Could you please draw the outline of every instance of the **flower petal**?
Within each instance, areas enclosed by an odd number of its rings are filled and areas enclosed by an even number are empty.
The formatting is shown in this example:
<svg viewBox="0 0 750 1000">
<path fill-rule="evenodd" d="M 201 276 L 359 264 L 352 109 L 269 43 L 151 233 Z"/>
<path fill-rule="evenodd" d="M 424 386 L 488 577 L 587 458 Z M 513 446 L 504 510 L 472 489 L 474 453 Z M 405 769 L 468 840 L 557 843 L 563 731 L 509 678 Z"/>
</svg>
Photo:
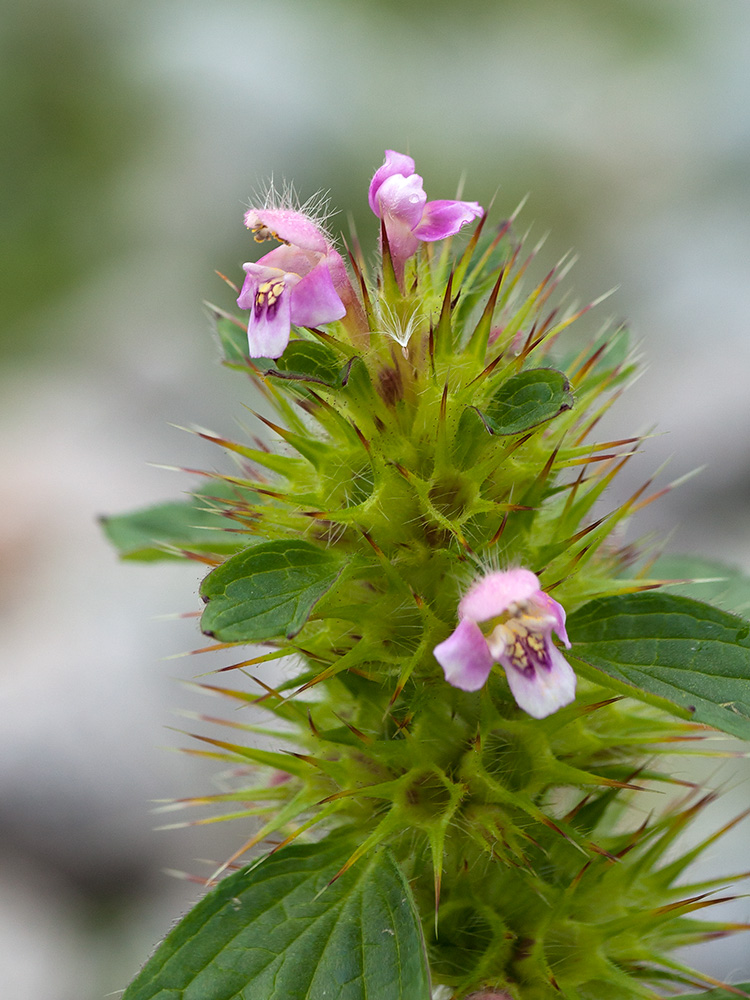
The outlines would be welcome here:
<svg viewBox="0 0 750 1000">
<path fill-rule="evenodd" d="M 290 209 L 265 208 L 261 209 L 250 208 L 246 213 L 244 219 L 246 227 L 252 230 L 256 235 L 256 239 L 260 242 L 266 239 L 275 238 L 282 242 L 291 244 L 303 250 L 324 253 L 330 248 L 330 243 L 321 229 L 306 214 Z"/>
<path fill-rule="evenodd" d="M 566 619 L 566 613 L 564 607 L 545 593 L 541 591 L 533 600 L 536 606 L 545 612 L 549 616 L 553 623 L 552 627 L 567 649 L 572 647 L 568 637 L 565 625 Z"/>
<path fill-rule="evenodd" d="M 293 245 L 279 245 L 255 262 L 260 266 L 271 267 L 286 272 L 295 273 L 301 277 L 307 274 L 322 258 L 320 253 L 301 249 Z"/>
<path fill-rule="evenodd" d="M 346 266 L 340 254 L 336 250 L 332 250 L 325 256 L 325 262 L 332 279 L 334 287 L 343 300 L 347 295 L 351 298 L 355 297 L 351 282 L 347 273 Z"/>
<path fill-rule="evenodd" d="M 542 594 L 538 578 L 529 570 L 517 568 L 508 570 L 489 573 L 470 588 L 459 603 L 459 618 L 480 622 L 502 615 L 512 604 L 532 600 L 538 600 L 538 596 Z"/>
<path fill-rule="evenodd" d="M 418 224 L 422 217 L 426 199 L 421 176 L 415 173 L 406 178 L 400 174 L 396 174 L 384 180 L 377 194 L 377 200 L 379 211 L 375 213 L 388 222 L 389 217 L 398 221 L 408 227 L 409 231 L 413 230 Z"/>
<path fill-rule="evenodd" d="M 262 261 L 243 264 L 246 275 L 237 300 L 238 306 L 244 310 L 252 309 L 255 299 L 255 295 L 258 287 L 263 281 L 277 279 L 284 280 L 284 270 L 264 265 Z"/>
<path fill-rule="evenodd" d="M 546 649 L 549 666 L 538 664 L 520 671 L 503 657 L 500 661 L 504 667 L 510 689 L 519 707 L 536 719 L 544 718 L 573 701 L 575 697 L 576 683 L 576 675 L 561 652 L 548 639 Z"/>
<path fill-rule="evenodd" d="M 291 324 L 291 300 L 292 290 L 299 280 L 298 276 L 285 273 L 278 270 L 251 263 L 243 265 L 247 274 L 237 301 L 240 308 L 249 309 L 248 330 L 248 357 L 260 357 L 277 358 L 283 353 L 289 341 Z"/>
<path fill-rule="evenodd" d="M 479 203 L 447 200 L 437 200 L 426 203 L 421 220 L 414 230 L 414 235 L 424 241 L 433 241 L 445 238 L 456 234 L 462 226 L 482 215 L 483 210 Z"/>
<path fill-rule="evenodd" d="M 480 689 L 486 681 L 491 669 L 493 661 L 482 632 L 474 622 L 463 620 L 446 640 L 435 647 L 434 655 L 444 670 L 446 680 L 452 685 L 466 691 L 475 691 Z"/>
<path fill-rule="evenodd" d="M 298 281 L 291 294 L 291 323 L 302 326 L 313 327 L 340 319 L 345 315 L 346 309 L 334 286 L 331 275 L 325 260 L 323 260 Z"/>
<path fill-rule="evenodd" d="M 377 170 L 372 179 L 369 190 L 368 198 L 371 209 L 380 218 L 381 216 L 377 194 L 384 181 L 395 174 L 399 174 L 407 178 L 414 173 L 415 167 L 414 160 L 410 157 L 392 150 L 385 150 L 385 163 Z"/>
</svg>

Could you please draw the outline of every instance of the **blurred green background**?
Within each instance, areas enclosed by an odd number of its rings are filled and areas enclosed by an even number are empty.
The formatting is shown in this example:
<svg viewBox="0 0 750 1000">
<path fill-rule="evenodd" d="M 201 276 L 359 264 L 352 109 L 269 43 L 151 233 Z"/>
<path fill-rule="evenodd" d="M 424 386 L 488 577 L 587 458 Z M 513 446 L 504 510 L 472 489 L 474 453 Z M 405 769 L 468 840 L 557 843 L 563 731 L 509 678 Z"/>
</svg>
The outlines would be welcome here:
<svg viewBox="0 0 750 1000">
<path fill-rule="evenodd" d="M 169 425 L 195 423 L 229 433 L 243 417 L 244 384 L 218 366 L 202 299 L 230 302 L 214 268 L 236 279 L 255 248 L 242 224 L 242 209 L 268 179 L 294 181 L 303 198 L 323 188 L 340 211 L 331 224 L 348 232 L 350 212 L 365 248 L 377 231 L 367 206 L 367 185 L 387 146 L 413 155 L 430 198 L 451 197 L 463 176 L 465 196 L 507 214 L 529 193 L 519 225 L 534 242 L 549 233 L 540 257 L 547 267 L 571 250 L 580 256 L 568 282 L 582 301 L 620 285 L 590 324 L 627 317 L 649 366 L 601 432 L 624 436 L 657 426 L 645 454 L 631 463 L 623 491 L 673 455 L 663 483 L 705 463 L 705 473 L 645 512 L 631 535 L 652 531 L 678 551 L 699 551 L 749 568 L 750 282 L 750 6 L 746 0 L 281 0 L 272 4 L 243 0 L 30 0 L 4 9 L 0 30 L 1 220 L 0 529 L 0 867 L 0 996 L 91 1000 L 123 987 L 151 946 L 199 890 L 161 873 L 162 866 L 207 874 L 203 859 L 222 859 L 243 834 L 228 827 L 155 834 L 147 800 L 209 790 L 214 768 L 165 752 L 158 744 L 180 745 L 170 706 L 206 707 L 173 683 L 202 669 L 196 660 L 159 660 L 199 644 L 192 621 L 155 622 L 150 616 L 195 609 L 198 573 L 181 566 L 119 566 L 98 534 L 94 516 L 174 495 L 191 484 L 145 462 L 211 466 L 220 457 Z M 750 976 L 747 943 L 739 938 L 693 956 L 709 973 L 730 979 Z M 748 800 L 745 765 L 729 774 L 724 808 L 731 814 Z M 747 826 L 719 854 L 746 850 Z M 732 916 L 747 921 L 750 911 L 740 902 Z"/>
</svg>

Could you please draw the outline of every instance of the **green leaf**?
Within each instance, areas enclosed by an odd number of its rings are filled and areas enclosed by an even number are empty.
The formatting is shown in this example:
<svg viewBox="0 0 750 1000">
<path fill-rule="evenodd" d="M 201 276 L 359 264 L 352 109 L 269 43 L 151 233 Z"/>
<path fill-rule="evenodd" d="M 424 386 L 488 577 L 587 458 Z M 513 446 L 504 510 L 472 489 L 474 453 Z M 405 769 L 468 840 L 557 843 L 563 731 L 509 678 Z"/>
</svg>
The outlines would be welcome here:
<svg viewBox="0 0 750 1000">
<path fill-rule="evenodd" d="M 669 593 L 685 596 L 704 601 L 732 612 L 747 616 L 750 611 L 750 578 L 736 568 L 726 566 L 721 563 L 693 556 L 670 555 L 661 557 L 649 570 L 649 577 L 661 579 L 685 579 L 697 581 L 668 587 Z"/>
<path fill-rule="evenodd" d="M 360 356 L 354 355 L 344 367 L 342 378 L 342 385 L 346 390 L 349 397 L 357 400 L 364 405 L 371 404 L 376 401 L 380 402 L 380 397 L 375 393 L 370 375 L 366 364 Z"/>
<path fill-rule="evenodd" d="M 384 850 L 374 852 L 329 885 L 347 858 L 340 842 L 288 847 L 222 880 L 172 931 L 123 996 L 122 1000 L 429 1000 L 430 989 L 420 925 L 408 885 L 391 854 Z"/>
<path fill-rule="evenodd" d="M 460 468 L 469 469 L 475 463 L 483 448 L 488 442 L 492 442 L 491 432 L 488 424 L 480 412 L 473 407 L 466 407 L 461 413 L 453 445 L 453 462 Z"/>
<path fill-rule="evenodd" d="M 215 500 L 232 502 L 256 500 L 256 495 L 217 480 L 187 500 L 162 503 L 121 515 L 100 517 L 100 522 L 106 536 L 124 559 L 147 561 L 181 558 L 180 554 L 169 549 L 182 549 L 190 551 L 218 553 L 232 553 L 249 544 L 248 536 L 230 533 L 226 528 L 233 525 L 220 512 L 220 506 Z"/>
<path fill-rule="evenodd" d="M 216 315 L 215 321 L 216 329 L 223 352 L 225 360 L 231 364 L 244 364 L 248 354 L 247 324 L 240 325 L 232 319 L 226 316 Z"/>
<path fill-rule="evenodd" d="M 342 363 L 331 349 L 324 344 L 317 342 L 301 340 L 290 342 L 283 354 L 276 362 L 277 369 L 270 369 L 268 373 L 288 379 L 306 382 L 315 382 L 329 386 L 340 385 L 341 381 Z"/>
<path fill-rule="evenodd" d="M 484 410 L 484 418 L 494 434 L 509 435 L 521 433 L 549 420 L 573 406 L 573 395 L 567 378 L 561 371 L 549 368 L 540 368 L 520 372 L 506 380 L 492 397 Z"/>
<path fill-rule="evenodd" d="M 208 602 L 200 623 L 204 632 L 222 641 L 237 642 L 252 642 L 296 635 L 308 619 L 314 606 L 333 584 L 343 568 L 342 559 L 304 540 L 278 540 L 259 544 L 233 556 L 206 577 L 201 587 L 201 595 Z"/>
<path fill-rule="evenodd" d="M 678 714 L 745 739 L 750 739 L 750 622 L 706 604 L 684 597 L 661 592 L 594 599 L 568 618 L 569 635 L 574 645 L 574 655 L 596 670 L 586 674 L 604 684 L 599 671 L 609 676 L 619 689 L 635 697 L 670 708 Z"/>
</svg>

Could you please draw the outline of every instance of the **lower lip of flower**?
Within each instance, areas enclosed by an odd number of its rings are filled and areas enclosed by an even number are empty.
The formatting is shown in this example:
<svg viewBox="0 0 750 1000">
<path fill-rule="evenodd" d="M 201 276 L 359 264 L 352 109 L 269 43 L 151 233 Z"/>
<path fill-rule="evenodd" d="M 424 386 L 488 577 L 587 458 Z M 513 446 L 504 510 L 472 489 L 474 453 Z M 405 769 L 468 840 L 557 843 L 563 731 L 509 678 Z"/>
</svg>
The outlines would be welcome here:
<svg viewBox="0 0 750 1000">
<path fill-rule="evenodd" d="M 488 645 L 495 661 L 507 661 L 509 665 L 528 677 L 532 676 L 537 668 L 541 667 L 549 670 L 551 666 L 544 636 L 540 631 L 517 620 L 511 620 L 504 624 L 498 625 L 488 638 Z"/>
<path fill-rule="evenodd" d="M 254 312 L 256 316 L 264 312 L 272 315 L 279 300 L 284 290 L 284 283 L 281 281 L 266 281 L 260 284 L 255 295 L 254 306 Z"/>
</svg>

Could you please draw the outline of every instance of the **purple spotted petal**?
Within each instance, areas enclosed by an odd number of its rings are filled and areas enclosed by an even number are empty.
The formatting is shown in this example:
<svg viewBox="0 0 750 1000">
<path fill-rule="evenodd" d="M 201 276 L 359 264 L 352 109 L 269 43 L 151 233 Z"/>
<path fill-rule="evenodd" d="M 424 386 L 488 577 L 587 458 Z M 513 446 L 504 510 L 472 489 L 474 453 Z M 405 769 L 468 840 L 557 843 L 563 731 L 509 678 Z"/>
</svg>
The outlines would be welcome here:
<svg viewBox="0 0 750 1000">
<path fill-rule="evenodd" d="M 322 230 L 307 216 L 300 212 L 289 209 L 258 209 L 250 208 L 245 215 L 245 226 L 257 233 L 258 238 L 265 239 L 274 237 L 286 243 L 291 244 L 303 250 L 324 253 L 331 247 Z"/>
<path fill-rule="evenodd" d="M 414 160 L 410 157 L 392 150 L 385 150 L 385 163 L 376 171 L 371 182 L 368 195 L 369 204 L 373 212 L 379 217 L 381 215 L 378 202 L 378 193 L 383 182 L 388 178 L 398 173 L 405 178 L 414 174 L 415 168 Z"/>
<path fill-rule="evenodd" d="M 479 203 L 447 200 L 437 200 L 426 203 L 421 219 L 414 230 L 414 235 L 424 241 L 434 241 L 454 235 L 466 224 L 482 215 L 483 210 Z"/>
<path fill-rule="evenodd" d="M 319 263 L 323 262 L 329 271 L 335 289 L 340 296 L 353 295 L 352 288 L 343 259 L 337 251 L 332 249 L 323 258 L 320 254 L 300 250 L 296 247 L 283 245 L 275 248 L 267 254 L 260 258 L 257 264 L 271 267 L 296 274 L 303 278 L 313 270 Z"/>
<path fill-rule="evenodd" d="M 552 643 L 548 635 L 546 643 L 546 650 L 549 667 L 539 664 L 522 671 L 518 670 L 503 656 L 498 659 L 504 667 L 510 689 L 519 707 L 536 719 L 544 718 L 573 701 L 575 697 L 576 675 L 562 654 Z"/>
<path fill-rule="evenodd" d="M 466 691 L 475 691 L 480 689 L 486 681 L 491 669 L 493 661 L 484 636 L 478 626 L 473 621 L 462 621 L 446 640 L 435 647 L 434 655 L 444 670 L 446 680 L 452 685 Z"/>
<path fill-rule="evenodd" d="M 243 265 L 246 275 L 237 300 L 238 306 L 244 310 L 252 309 L 255 299 L 256 292 L 259 286 L 263 281 L 276 279 L 283 280 L 284 276 L 284 270 L 264 265 L 261 261 L 256 263 L 247 263 Z"/>
<path fill-rule="evenodd" d="M 294 287 L 300 279 L 296 276 L 257 264 L 250 263 L 243 265 L 247 274 L 237 301 L 240 308 L 249 310 L 248 325 L 248 355 L 252 358 L 260 357 L 277 358 L 283 353 L 289 341 L 291 322 L 291 300 Z"/>
<path fill-rule="evenodd" d="M 470 588 L 459 603 L 459 618 L 482 622 L 503 614 L 511 604 L 532 600 L 536 602 L 542 593 L 538 578 L 529 570 L 517 568 L 509 570 L 489 573 Z"/>
<path fill-rule="evenodd" d="M 340 319 L 345 315 L 346 309 L 335 289 L 331 274 L 325 260 L 322 260 L 297 282 L 291 293 L 291 322 L 300 326 L 313 327 Z"/>
</svg>

